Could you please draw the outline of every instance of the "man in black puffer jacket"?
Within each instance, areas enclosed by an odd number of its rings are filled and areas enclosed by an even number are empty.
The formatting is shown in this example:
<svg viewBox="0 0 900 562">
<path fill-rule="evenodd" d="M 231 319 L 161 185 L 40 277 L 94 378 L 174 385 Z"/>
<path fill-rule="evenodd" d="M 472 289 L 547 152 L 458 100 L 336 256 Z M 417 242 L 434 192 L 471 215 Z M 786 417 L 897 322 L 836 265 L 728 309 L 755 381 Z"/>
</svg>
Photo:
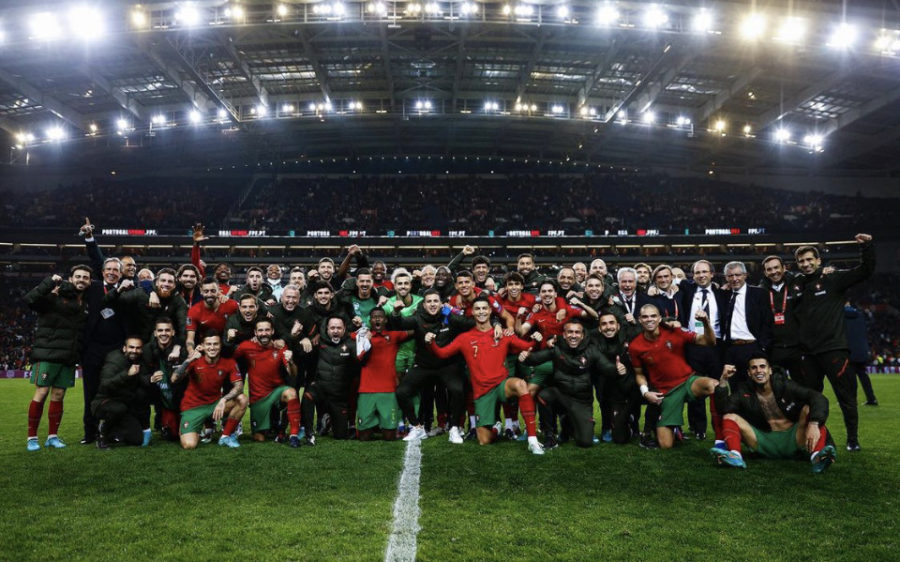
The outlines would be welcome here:
<svg viewBox="0 0 900 562">
<path fill-rule="evenodd" d="M 63 401 L 66 389 L 75 386 L 75 367 L 80 355 L 83 327 L 87 317 L 87 306 L 84 292 L 90 286 L 92 270 L 83 264 L 72 267 L 68 282 L 64 282 L 61 276 L 54 275 L 45 279 L 24 297 L 28 306 L 38 314 L 37 325 L 31 358 L 34 365 L 31 380 L 37 386 L 28 410 L 28 431 L 27 450 L 32 451 L 41 450 L 37 438 L 37 430 L 46 398 L 50 393 L 49 432 L 45 447 L 64 448 L 66 444 L 56 436 L 63 412 Z"/>
<path fill-rule="evenodd" d="M 330 415 L 334 435 L 335 439 L 346 439 L 348 435 L 349 398 L 353 379 L 358 376 L 359 368 L 355 341 L 348 334 L 344 317 L 335 316 L 327 319 L 319 342 L 317 368 L 315 378 L 307 387 L 303 395 L 302 406 L 303 423 L 306 433 L 306 445 L 315 445 L 315 427 L 313 423 L 315 408 Z"/>
<path fill-rule="evenodd" d="M 603 377 L 613 377 L 624 382 L 624 377 L 618 376 L 617 365 L 612 363 L 585 335 L 584 326 L 575 319 L 566 323 L 563 328 L 563 341 L 557 343 L 554 347 L 535 352 L 525 351 L 520 353 L 519 360 L 526 365 L 533 366 L 552 360 L 553 372 L 550 385 L 540 391 L 538 399 L 554 408 L 559 413 L 565 412 L 572 427 L 576 444 L 581 447 L 591 447 L 593 440 L 593 377 L 595 373 Z M 552 436 L 547 436 L 553 447 Z"/>
<path fill-rule="evenodd" d="M 149 446 L 151 431 L 149 425 L 149 405 L 145 388 L 146 377 L 142 360 L 143 343 L 140 337 L 132 336 L 127 338 L 122 349 L 110 352 L 102 369 L 100 385 L 96 396 L 91 405 L 92 413 L 100 422 L 96 444 L 99 449 L 107 449 L 109 441 L 114 438 L 123 444 Z"/>
</svg>

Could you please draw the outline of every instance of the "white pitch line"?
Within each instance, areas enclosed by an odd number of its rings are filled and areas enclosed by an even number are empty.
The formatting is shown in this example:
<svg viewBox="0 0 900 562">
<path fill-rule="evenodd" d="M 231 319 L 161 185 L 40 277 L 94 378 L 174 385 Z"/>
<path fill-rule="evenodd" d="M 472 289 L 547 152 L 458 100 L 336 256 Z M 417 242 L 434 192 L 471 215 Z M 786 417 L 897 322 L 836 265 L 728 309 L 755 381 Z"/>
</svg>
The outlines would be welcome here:
<svg viewBox="0 0 900 562">
<path fill-rule="evenodd" d="M 421 452 L 419 439 L 408 442 L 405 455 L 404 466 L 398 484 L 398 492 L 393 511 L 393 526 L 385 556 L 385 562 L 412 562 L 416 559 L 417 543 L 417 535 L 420 529 L 418 521 L 420 511 L 418 506 L 421 471 Z"/>
</svg>

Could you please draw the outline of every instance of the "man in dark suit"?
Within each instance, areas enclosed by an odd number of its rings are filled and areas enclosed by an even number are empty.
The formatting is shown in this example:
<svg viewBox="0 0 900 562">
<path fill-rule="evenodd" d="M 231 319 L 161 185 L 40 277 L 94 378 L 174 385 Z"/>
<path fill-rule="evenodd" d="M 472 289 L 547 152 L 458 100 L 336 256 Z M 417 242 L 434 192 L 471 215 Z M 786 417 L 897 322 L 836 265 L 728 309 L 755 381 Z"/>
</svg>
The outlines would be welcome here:
<svg viewBox="0 0 900 562">
<path fill-rule="evenodd" d="M 712 284 L 714 269 L 712 264 L 706 260 L 699 260 L 692 265 L 693 279 L 680 282 L 677 296 L 680 297 L 679 320 L 683 328 L 701 335 L 705 325 L 695 319 L 698 310 L 705 311 L 716 334 L 717 346 L 702 346 L 691 344 L 686 345 L 686 361 L 696 372 L 712 378 L 718 379 L 722 371 L 721 353 L 722 349 L 722 320 L 728 301 L 723 292 L 715 289 Z M 706 404 L 705 399 L 688 403 L 688 420 L 690 429 L 698 440 L 705 439 L 707 425 Z M 713 407 L 711 411 L 714 427 L 719 434 L 719 417 Z"/>
<path fill-rule="evenodd" d="M 87 252 L 95 271 L 100 271 L 101 279 L 93 279 L 85 292 L 88 308 L 88 314 L 83 337 L 83 347 L 81 360 L 83 393 L 85 406 L 83 419 L 84 433 L 81 444 L 90 444 L 96 440 L 97 434 L 98 419 L 92 414 L 91 405 L 99 389 L 101 372 L 107 355 L 112 351 L 121 348 L 125 342 L 126 330 L 123 317 L 104 302 L 106 293 L 116 289 L 123 274 L 123 263 L 117 258 L 104 258 L 102 252 L 93 236 L 94 227 L 87 218 L 79 233 L 84 236 Z"/>
<path fill-rule="evenodd" d="M 766 289 L 750 286 L 746 283 L 747 273 L 745 263 L 735 261 L 727 263 L 724 270 L 726 279 L 724 315 L 722 317 L 722 335 L 725 347 L 723 357 L 724 364 L 736 365 L 738 369 L 734 377 L 735 382 L 748 380 L 746 367 L 750 358 L 755 354 L 768 354 L 772 339 L 773 318 Z"/>
</svg>

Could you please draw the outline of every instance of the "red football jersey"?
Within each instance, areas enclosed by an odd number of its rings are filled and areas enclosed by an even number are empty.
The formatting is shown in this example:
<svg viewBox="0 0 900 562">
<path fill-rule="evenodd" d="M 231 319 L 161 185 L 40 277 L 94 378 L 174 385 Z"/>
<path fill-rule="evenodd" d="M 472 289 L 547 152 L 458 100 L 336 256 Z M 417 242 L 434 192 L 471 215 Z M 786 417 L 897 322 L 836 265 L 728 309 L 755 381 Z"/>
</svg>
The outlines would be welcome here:
<svg viewBox="0 0 900 562">
<path fill-rule="evenodd" d="M 439 347 L 432 341 L 429 348 L 436 356 L 446 359 L 458 353 L 463 355 L 469 369 L 474 398 L 478 398 L 482 396 L 506 379 L 509 374 L 504 364 L 508 353 L 523 351 L 532 348 L 533 343 L 525 341 L 517 337 L 502 337 L 498 340 L 494 339 L 493 330 L 481 331 L 475 328 L 458 336 L 445 347 Z"/>
<path fill-rule="evenodd" d="M 542 306 L 538 312 L 533 312 L 527 317 L 525 322 L 529 324 L 543 336 L 541 347 L 545 348 L 549 339 L 554 336 L 560 338 L 563 334 L 563 330 L 565 323 L 571 319 L 580 317 L 582 312 L 581 308 L 573 307 L 567 304 L 563 304 L 562 306 L 558 306 L 557 310 L 551 312 Z M 556 319 L 559 310 L 564 310 L 566 314 L 562 321 Z"/>
<path fill-rule="evenodd" d="M 407 331 L 383 331 L 370 333 L 371 349 L 359 358 L 364 361 L 361 371 L 359 393 L 393 393 L 396 389 L 396 358 L 399 345 L 409 338 Z"/>
<path fill-rule="evenodd" d="M 279 350 L 273 346 L 265 347 L 251 340 L 246 340 L 239 345 L 235 351 L 233 358 L 237 360 L 243 359 L 247 367 L 247 371 L 250 397 L 250 403 L 254 403 L 266 397 L 276 388 L 285 384 L 284 375 L 285 366 L 284 349 Z"/>
<path fill-rule="evenodd" d="M 222 398 L 222 387 L 225 381 L 229 380 L 233 383 L 240 382 L 242 378 L 234 359 L 220 358 L 212 364 L 208 363 L 205 358 L 201 357 L 188 365 L 186 372 L 189 381 L 181 404 L 182 411 L 215 403 Z"/>
<path fill-rule="evenodd" d="M 226 322 L 229 316 L 238 313 L 239 309 L 236 301 L 230 299 L 220 304 L 216 310 L 209 310 L 203 301 L 198 302 L 191 306 L 188 312 L 186 323 L 186 329 L 189 331 L 197 331 L 198 335 L 202 333 L 216 333 L 220 335 L 224 333 Z"/>
<path fill-rule="evenodd" d="M 461 310 L 464 315 L 471 317 L 472 315 L 472 302 L 465 300 L 458 293 L 450 298 L 450 305 Z M 485 294 L 489 301 L 492 313 L 498 315 L 503 311 L 503 307 L 497 297 Z M 484 291 L 476 286 L 473 290 L 476 297 Z"/>
<path fill-rule="evenodd" d="M 515 318 L 519 315 L 519 309 L 523 307 L 526 309 L 525 316 L 531 313 L 533 307 L 536 302 L 536 296 L 530 293 L 523 292 L 519 300 L 517 301 L 511 301 L 504 297 L 496 297 L 501 306 Z"/>
<path fill-rule="evenodd" d="M 666 393 L 686 381 L 694 371 L 686 362 L 684 352 L 685 344 L 695 342 L 695 333 L 677 329 L 668 329 L 661 326 L 659 337 L 653 341 L 647 340 L 643 333 L 636 337 L 629 345 L 629 352 L 632 364 L 641 366 L 644 374 L 653 390 L 659 392 Z"/>
</svg>

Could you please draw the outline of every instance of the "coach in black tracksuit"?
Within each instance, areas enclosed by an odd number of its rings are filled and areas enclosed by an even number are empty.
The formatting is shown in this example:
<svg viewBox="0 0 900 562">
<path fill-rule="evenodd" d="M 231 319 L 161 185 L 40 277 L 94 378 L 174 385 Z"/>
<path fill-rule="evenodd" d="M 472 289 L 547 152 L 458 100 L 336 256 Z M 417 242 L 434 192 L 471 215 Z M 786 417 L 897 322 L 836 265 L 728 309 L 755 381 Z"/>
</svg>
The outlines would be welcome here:
<svg viewBox="0 0 900 562">
<path fill-rule="evenodd" d="M 554 408 L 557 415 L 565 412 L 572 427 L 576 444 L 581 447 L 590 447 L 593 443 L 593 378 L 595 374 L 604 377 L 616 377 L 620 382 L 625 379 L 618 372 L 616 367 L 585 334 L 584 326 L 578 321 L 565 323 L 562 341 L 557 343 L 554 347 L 534 352 L 523 352 L 519 358 L 526 366 L 535 366 L 551 360 L 553 365 L 553 375 L 551 384 L 540 391 L 538 399 Z"/>
<path fill-rule="evenodd" d="M 101 372 L 101 382 L 96 396 L 92 402 L 91 409 L 95 417 L 101 421 L 97 444 L 99 448 L 107 448 L 106 440 L 113 437 L 128 445 L 141 445 L 143 440 L 142 430 L 149 428 L 149 406 L 143 383 L 146 379 L 142 358 L 142 343 L 139 337 L 126 338 L 123 349 L 109 352 Z"/>
<path fill-rule="evenodd" d="M 847 449 L 851 451 L 859 450 L 858 433 L 857 388 L 856 378 L 849 368 L 849 350 L 845 334 L 844 313 L 845 293 L 848 288 L 869 278 L 875 270 L 876 263 L 875 252 L 871 235 L 858 233 L 855 238 L 861 249 L 861 263 L 851 270 L 838 270 L 823 276 L 820 257 L 817 249 L 809 245 L 796 249 L 795 256 L 800 273 L 791 285 L 797 291 L 796 310 L 799 329 L 800 343 L 804 353 L 802 379 L 805 386 L 821 392 L 824 386 L 824 377 L 828 378 L 833 388 L 843 415 L 847 433 Z"/>
<path fill-rule="evenodd" d="M 606 357 L 612 363 L 621 362 L 626 368 L 626 373 L 618 377 L 603 377 L 605 382 L 601 412 L 603 416 L 603 430 L 610 429 L 614 443 L 627 444 L 631 437 L 638 434 L 638 421 L 640 417 L 641 401 L 639 390 L 634 378 L 634 371 L 628 351 L 628 345 L 639 333 L 640 328 L 627 323 L 623 328 L 614 312 L 605 312 L 600 315 L 598 337 L 594 338 L 593 343 Z M 595 374 L 595 388 L 600 377 Z"/>
<path fill-rule="evenodd" d="M 356 342 L 349 335 L 344 317 L 339 316 L 327 318 L 318 343 L 318 358 L 315 379 L 307 386 L 303 395 L 302 406 L 303 423 L 308 437 L 315 435 L 314 414 L 317 405 L 320 412 L 326 412 L 331 416 L 334 439 L 346 439 L 348 435 L 349 398 L 352 380 L 359 375 L 360 364 L 357 357 Z"/>
<path fill-rule="evenodd" d="M 802 373 L 802 351 L 800 345 L 799 327 L 795 312 L 796 284 L 794 273 L 786 271 L 780 256 L 769 256 L 763 262 L 765 277 L 760 283 L 760 287 L 768 291 L 769 305 L 773 316 L 772 339 L 770 354 L 772 365 L 785 369 L 793 380 L 801 381 Z"/>
</svg>

